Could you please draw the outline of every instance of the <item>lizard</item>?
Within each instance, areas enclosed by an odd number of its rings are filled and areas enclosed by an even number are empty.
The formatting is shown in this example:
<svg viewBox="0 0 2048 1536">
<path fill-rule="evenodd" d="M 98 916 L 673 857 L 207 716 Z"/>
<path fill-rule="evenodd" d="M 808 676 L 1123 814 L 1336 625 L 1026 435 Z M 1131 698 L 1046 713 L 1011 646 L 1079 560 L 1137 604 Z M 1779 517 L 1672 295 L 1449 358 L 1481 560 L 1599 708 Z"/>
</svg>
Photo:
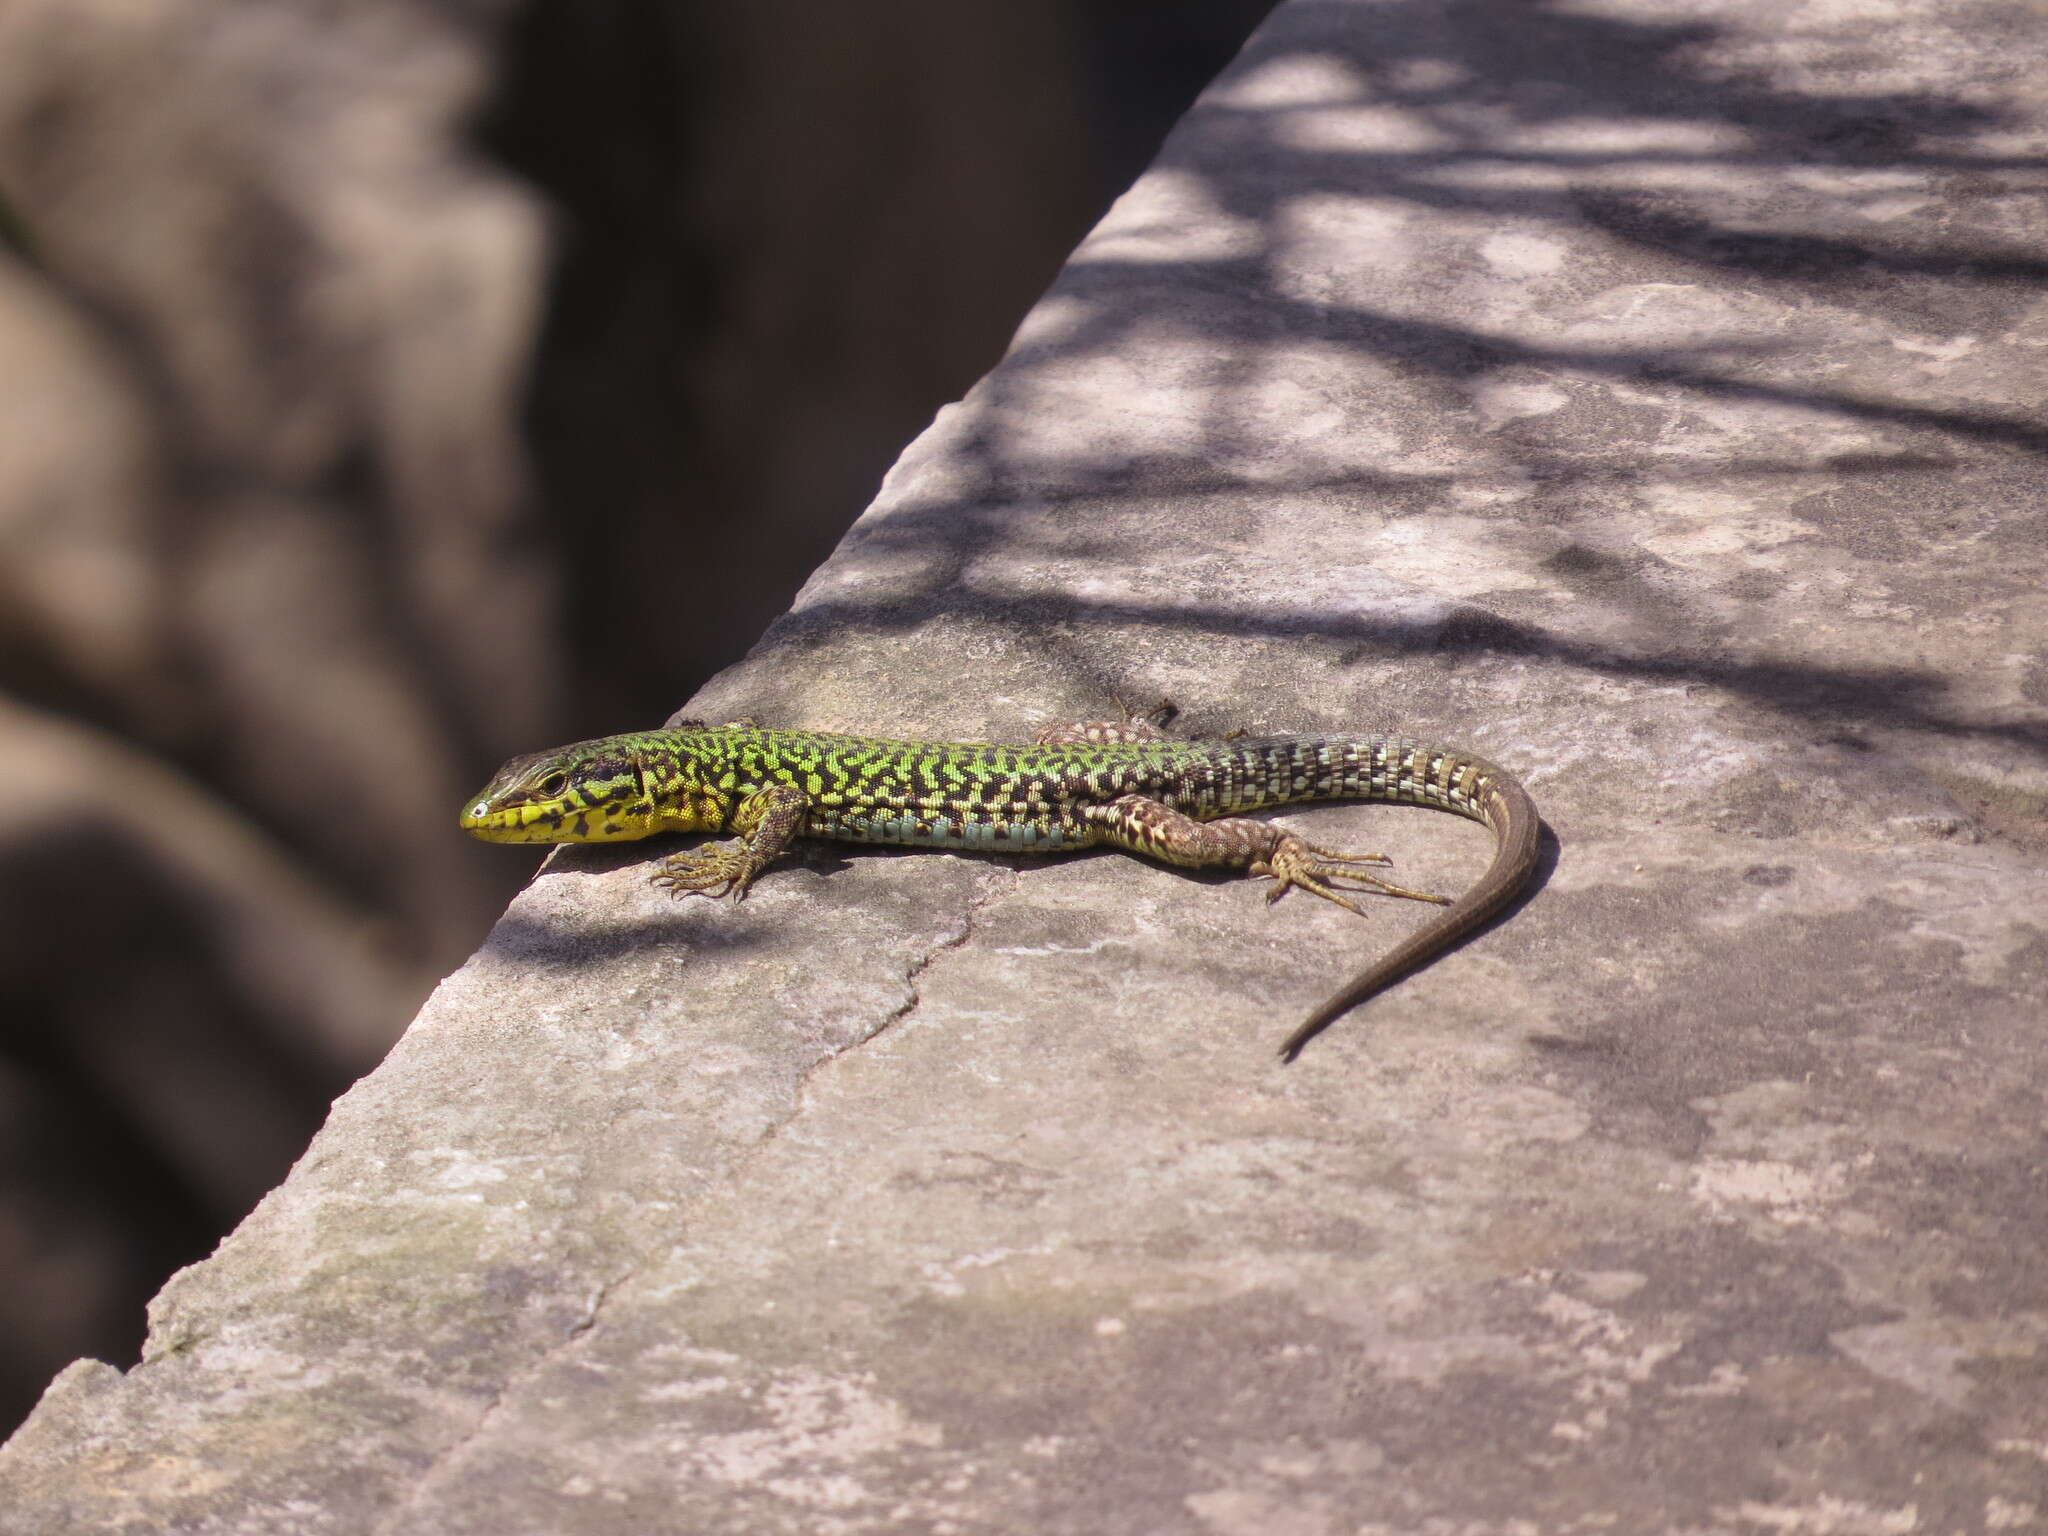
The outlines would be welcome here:
<svg viewBox="0 0 2048 1536">
<path fill-rule="evenodd" d="M 1469 752 L 1390 737 L 1327 735 L 1178 739 L 1157 728 L 1175 710 L 1164 703 L 1146 716 L 1049 728 L 1032 745 L 884 739 L 763 727 L 748 719 L 715 726 L 685 718 L 666 728 L 608 736 L 514 758 L 463 808 L 459 826 L 478 839 L 503 843 L 607 842 L 671 833 L 734 834 L 663 858 L 651 880 L 673 894 L 739 898 L 800 836 L 989 853 L 1042 853 L 1107 845 L 1187 868 L 1220 867 L 1270 879 L 1269 904 L 1297 887 L 1365 916 L 1348 893 L 1373 893 L 1441 905 L 1446 909 L 1358 974 L 1291 1033 L 1279 1049 L 1285 1063 L 1333 1021 L 1445 952 L 1511 904 L 1537 869 L 1541 820 L 1529 796 L 1511 773 Z M 1392 863 L 1385 855 L 1325 849 L 1244 812 L 1330 799 L 1381 802 L 1442 809 L 1488 825 L 1497 845 L 1487 871 L 1457 899 L 1406 889 L 1366 871 Z"/>
</svg>

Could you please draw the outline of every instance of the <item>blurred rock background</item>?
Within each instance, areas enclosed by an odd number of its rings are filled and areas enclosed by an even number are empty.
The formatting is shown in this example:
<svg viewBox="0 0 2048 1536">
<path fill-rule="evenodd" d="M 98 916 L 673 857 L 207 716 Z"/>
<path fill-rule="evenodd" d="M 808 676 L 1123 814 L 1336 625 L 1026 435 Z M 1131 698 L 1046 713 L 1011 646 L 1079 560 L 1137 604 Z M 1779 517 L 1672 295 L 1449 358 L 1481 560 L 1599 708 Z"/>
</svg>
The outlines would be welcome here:
<svg viewBox="0 0 2048 1536">
<path fill-rule="evenodd" d="M 859 510 L 902 444 L 994 361 L 1024 307 L 1271 0 L 885 0 L 860 8 L 641 0 L 371 0 L 341 8 L 278 0 L 15 0 L 0 9 L 0 874 L 0 1434 L 72 1357 L 132 1361 L 148 1297 L 280 1179 L 339 1091 L 380 1057 L 434 981 L 463 958 L 534 861 L 454 833 L 458 801 L 510 752 L 657 720 L 750 642 Z"/>
</svg>

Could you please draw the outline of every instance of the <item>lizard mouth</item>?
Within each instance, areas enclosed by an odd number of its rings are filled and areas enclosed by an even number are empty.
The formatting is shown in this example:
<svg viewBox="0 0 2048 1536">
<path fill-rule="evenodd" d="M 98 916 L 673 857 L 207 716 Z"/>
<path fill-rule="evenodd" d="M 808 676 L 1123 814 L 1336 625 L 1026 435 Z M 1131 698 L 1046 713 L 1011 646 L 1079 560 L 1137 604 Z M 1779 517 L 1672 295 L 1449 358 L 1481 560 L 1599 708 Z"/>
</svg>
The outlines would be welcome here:
<svg viewBox="0 0 2048 1536">
<path fill-rule="evenodd" d="M 478 801 L 466 806 L 459 819 L 460 829 L 485 841 L 510 842 L 551 842 L 560 840 L 559 829 L 567 818 L 568 810 L 544 804 L 524 804 L 494 808 L 488 801 Z"/>
<path fill-rule="evenodd" d="M 585 807 L 557 800 L 494 807 L 486 800 L 469 803 L 458 820 L 461 829 L 479 840 L 500 843 L 537 844 L 605 842 L 639 839 L 661 829 L 651 813 L 635 816 L 632 807 L 607 806 Z"/>
</svg>

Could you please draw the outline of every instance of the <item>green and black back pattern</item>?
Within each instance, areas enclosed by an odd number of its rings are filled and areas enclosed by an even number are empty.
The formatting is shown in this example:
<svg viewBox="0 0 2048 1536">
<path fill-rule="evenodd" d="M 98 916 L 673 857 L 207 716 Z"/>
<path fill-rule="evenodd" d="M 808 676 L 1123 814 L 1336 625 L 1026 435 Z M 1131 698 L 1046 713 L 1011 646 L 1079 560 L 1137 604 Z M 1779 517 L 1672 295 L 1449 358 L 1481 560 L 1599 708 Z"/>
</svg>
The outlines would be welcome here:
<svg viewBox="0 0 2048 1536">
<path fill-rule="evenodd" d="M 1405 742 L 1375 738 L 1282 737 L 1209 744 L 1160 740 L 1029 746 L 895 741 L 810 733 L 723 728 L 679 733 L 674 771 L 681 779 L 695 776 L 729 793 L 770 781 L 802 790 L 812 805 L 806 829 L 812 835 L 853 841 L 998 851 L 1047 851 L 1102 842 L 1085 811 L 1133 795 L 1150 798 L 1198 821 L 1314 800 L 1357 799 L 1440 805 L 1485 820 L 1476 785 L 1466 786 L 1458 759 Z"/>
</svg>

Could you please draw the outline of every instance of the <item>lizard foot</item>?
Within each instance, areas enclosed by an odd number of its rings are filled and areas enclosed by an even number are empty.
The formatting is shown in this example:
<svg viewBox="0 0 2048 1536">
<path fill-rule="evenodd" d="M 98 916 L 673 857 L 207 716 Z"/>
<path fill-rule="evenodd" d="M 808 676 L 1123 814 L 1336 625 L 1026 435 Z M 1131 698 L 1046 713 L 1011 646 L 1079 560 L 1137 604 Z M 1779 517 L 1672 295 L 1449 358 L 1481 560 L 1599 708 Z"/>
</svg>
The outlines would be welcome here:
<svg viewBox="0 0 2048 1536">
<path fill-rule="evenodd" d="M 1250 874 L 1270 877 L 1274 882 L 1267 892 L 1268 904 L 1276 902 L 1292 888 L 1301 888 L 1331 901 L 1361 916 L 1366 915 L 1344 892 L 1368 892 L 1447 905 L 1452 898 L 1407 889 L 1362 872 L 1361 866 L 1388 866 L 1393 861 L 1381 854 L 1350 854 L 1322 848 L 1285 833 L 1268 857 L 1249 865 Z"/>
<path fill-rule="evenodd" d="M 663 858 L 659 871 L 650 877 L 650 883 L 667 889 L 672 896 L 700 894 L 716 898 L 730 896 L 734 902 L 738 902 L 762 867 L 752 856 L 744 842 L 736 840 L 711 844 Z"/>
<path fill-rule="evenodd" d="M 1045 746 L 1140 742 L 1166 739 L 1165 725 L 1179 714 L 1179 707 L 1165 698 L 1146 710 L 1134 709 L 1119 697 L 1115 700 L 1125 717 L 1120 721 L 1089 721 L 1050 726 L 1040 731 L 1034 739 L 1035 744 Z"/>
</svg>

